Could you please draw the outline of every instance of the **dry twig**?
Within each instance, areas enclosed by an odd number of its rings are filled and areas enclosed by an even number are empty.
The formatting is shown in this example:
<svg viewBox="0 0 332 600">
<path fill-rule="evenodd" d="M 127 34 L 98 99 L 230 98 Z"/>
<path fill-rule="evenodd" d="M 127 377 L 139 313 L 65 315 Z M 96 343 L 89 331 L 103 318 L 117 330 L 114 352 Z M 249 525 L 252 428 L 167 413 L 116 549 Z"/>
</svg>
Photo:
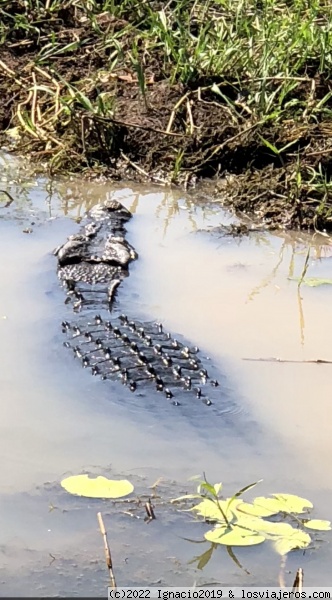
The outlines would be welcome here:
<svg viewBox="0 0 332 600">
<path fill-rule="evenodd" d="M 104 524 L 101 513 L 99 512 L 98 511 L 97 516 L 101 533 L 103 537 L 104 546 L 106 563 L 109 571 L 110 580 L 112 589 L 116 589 L 116 583 L 113 570 L 113 566 L 112 561 L 110 549 L 107 537 L 107 533 Z"/>
</svg>

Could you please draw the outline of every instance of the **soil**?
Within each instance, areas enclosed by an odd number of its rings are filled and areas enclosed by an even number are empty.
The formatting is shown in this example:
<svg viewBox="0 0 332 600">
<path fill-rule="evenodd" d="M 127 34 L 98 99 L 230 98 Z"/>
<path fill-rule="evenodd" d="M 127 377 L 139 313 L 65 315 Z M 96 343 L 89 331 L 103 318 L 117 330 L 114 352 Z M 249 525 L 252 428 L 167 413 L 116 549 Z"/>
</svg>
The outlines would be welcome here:
<svg viewBox="0 0 332 600">
<path fill-rule="evenodd" d="M 131 32 L 120 38 L 125 57 L 115 70 L 109 71 L 110 49 L 101 46 L 99 36 L 78 19 L 77 14 L 68 10 L 66 14 L 46 19 L 39 36 L 25 37 L 14 30 L 0 49 L 0 132 L 4 146 L 10 147 L 7 131 L 20 127 L 20 136 L 13 144 L 15 150 L 31 157 L 34 164 L 47 165 L 51 173 L 80 171 L 89 176 L 98 173 L 108 177 L 145 180 L 188 187 L 205 178 L 216 178 L 215 198 L 239 215 L 246 214 L 266 228 L 301 228 L 332 230 L 332 199 L 330 189 L 323 184 L 330 181 L 332 170 L 332 126 L 329 121 L 311 122 L 309 118 L 277 125 L 261 124 L 248 113 L 244 100 L 239 100 L 237 121 L 232 120 L 227 104 L 210 89 L 213 82 L 235 103 L 238 99 L 237 84 L 223 81 L 198 80 L 191 86 L 169 82 L 167 68 L 157 52 L 144 58 L 145 92 L 139 84 L 137 74 L 124 52 L 131 47 Z M 59 111 L 59 117 L 55 119 L 54 96 L 59 101 L 68 96 L 68 84 L 82 91 L 86 99 L 92 103 L 101 93 L 110 107 L 105 116 L 87 110 L 86 102 L 74 97 L 67 111 Z M 40 60 L 40 50 L 51 29 L 63 45 L 80 40 L 88 40 L 74 51 Z M 100 30 L 120 32 L 126 23 L 105 13 L 99 16 Z M 321 76 L 315 75 L 316 98 L 323 98 L 330 90 L 330 84 Z M 300 91 L 305 102 L 310 96 L 311 82 L 304 82 Z M 29 122 L 31 118 L 41 121 L 40 129 L 34 134 L 29 131 Z M 276 156 L 261 138 L 278 147 L 289 147 Z M 313 170 L 323 173 L 321 182 L 313 185 Z M 17 10 L 21 9 L 21 3 L 16 2 Z M 301 166 L 299 179 L 299 156 Z"/>
</svg>

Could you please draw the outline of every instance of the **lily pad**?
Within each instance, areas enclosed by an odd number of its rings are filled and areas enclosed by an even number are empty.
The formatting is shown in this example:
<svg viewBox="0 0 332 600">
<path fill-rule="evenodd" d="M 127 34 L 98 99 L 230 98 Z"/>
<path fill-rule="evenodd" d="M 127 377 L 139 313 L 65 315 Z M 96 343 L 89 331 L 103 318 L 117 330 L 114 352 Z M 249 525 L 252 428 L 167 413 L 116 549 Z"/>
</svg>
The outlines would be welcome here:
<svg viewBox="0 0 332 600">
<path fill-rule="evenodd" d="M 213 521 L 218 521 L 225 524 L 225 520 L 222 513 L 226 514 L 226 517 L 229 521 L 232 517 L 232 513 L 229 511 L 227 512 L 228 507 L 230 499 L 215 501 L 211 499 L 207 498 L 192 508 L 191 510 L 195 511 L 201 516 L 206 519 Z M 242 500 L 235 500 L 232 504 L 232 511 L 237 509 L 238 505 L 242 503 Z"/>
<path fill-rule="evenodd" d="M 275 537 L 288 537 L 298 531 L 288 523 L 282 522 L 275 522 L 267 521 L 263 519 L 255 517 L 248 516 L 244 517 L 244 515 L 238 522 L 239 526 L 255 533 L 262 534 L 272 539 L 275 539 Z"/>
<path fill-rule="evenodd" d="M 313 508 L 312 503 L 308 500 L 295 495 L 287 494 L 273 494 L 273 498 L 257 497 L 254 501 L 254 505 L 259 507 L 263 509 L 270 510 L 270 516 L 271 516 L 280 512 L 293 513 L 302 513 L 306 511 L 304 509 Z"/>
<path fill-rule="evenodd" d="M 87 475 L 82 474 L 68 477 L 61 481 L 61 486 L 68 492 L 72 494 L 92 498 L 119 498 L 129 495 L 134 490 L 134 486 L 127 480 L 111 480 L 101 476 L 95 478 L 91 478 Z"/>
<path fill-rule="evenodd" d="M 331 522 L 327 520 L 311 519 L 313 520 L 305 521 L 304 520 L 303 524 L 306 528 L 323 531 L 331 530 Z"/>
<path fill-rule="evenodd" d="M 261 506 L 257 504 L 253 504 L 244 502 L 237 509 L 239 513 L 243 513 L 245 515 L 249 515 L 259 517 L 268 517 L 275 513 L 271 513 L 271 509 L 267 507 Z"/>
<path fill-rule="evenodd" d="M 220 526 L 222 527 L 217 527 L 207 532 L 204 537 L 207 541 L 228 546 L 251 546 L 263 543 L 266 539 L 264 535 L 257 534 L 237 526 L 230 528 L 226 526 Z"/>
<path fill-rule="evenodd" d="M 277 553 L 283 556 L 289 552 L 296 549 L 303 549 L 309 546 L 311 540 L 310 535 L 300 530 L 296 530 L 292 535 L 278 538 L 274 544 L 275 549 Z"/>
</svg>

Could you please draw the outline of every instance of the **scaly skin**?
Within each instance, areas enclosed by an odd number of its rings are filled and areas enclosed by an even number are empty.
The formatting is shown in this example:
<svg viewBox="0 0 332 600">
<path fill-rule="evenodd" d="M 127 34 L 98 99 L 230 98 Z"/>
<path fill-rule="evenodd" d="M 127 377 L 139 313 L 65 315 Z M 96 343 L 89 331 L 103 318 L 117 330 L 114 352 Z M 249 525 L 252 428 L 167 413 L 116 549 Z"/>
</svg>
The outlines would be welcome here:
<svg viewBox="0 0 332 600">
<path fill-rule="evenodd" d="M 67 290 L 68 301 L 74 300 L 74 309 L 83 313 L 75 323 L 64 321 L 62 325 L 63 332 L 67 335 L 66 347 L 71 348 L 75 356 L 81 360 L 83 367 L 90 368 L 93 375 L 98 375 L 103 379 L 119 379 L 132 390 L 154 388 L 157 392 L 162 393 L 176 405 L 181 403 L 180 399 L 196 398 L 208 405 L 212 405 L 211 394 L 216 396 L 217 381 L 210 378 L 200 357 L 198 348 L 188 346 L 165 332 L 161 324 L 131 321 L 125 315 L 110 319 L 96 315 L 94 311 L 106 308 L 111 312 L 116 288 L 127 275 L 130 262 L 138 258 L 136 251 L 132 248 L 125 238 L 125 223 L 131 218 L 131 214 L 117 201 L 110 201 L 94 208 L 86 216 L 85 223 L 78 234 L 70 237 L 64 244 L 55 250 L 58 261 L 58 275 Z"/>
</svg>

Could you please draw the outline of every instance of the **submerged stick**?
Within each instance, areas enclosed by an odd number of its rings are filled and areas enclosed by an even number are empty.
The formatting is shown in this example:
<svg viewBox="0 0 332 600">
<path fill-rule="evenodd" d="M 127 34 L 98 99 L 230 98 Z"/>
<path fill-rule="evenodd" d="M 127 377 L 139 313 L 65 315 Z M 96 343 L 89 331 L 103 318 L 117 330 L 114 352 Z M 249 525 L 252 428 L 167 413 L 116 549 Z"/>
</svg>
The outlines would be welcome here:
<svg viewBox="0 0 332 600">
<path fill-rule="evenodd" d="M 300 567 L 297 571 L 294 581 L 292 591 L 293 592 L 297 591 L 298 592 L 302 592 L 303 584 L 303 569 L 301 568 Z"/>
<path fill-rule="evenodd" d="M 101 533 L 103 537 L 106 564 L 109 571 L 110 580 L 112 588 L 115 589 L 117 588 L 113 570 L 113 566 L 112 561 L 110 549 L 107 537 L 107 533 L 104 524 L 101 513 L 98 511 L 97 516 Z"/>
<path fill-rule="evenodd" d="M 147 514 L 147 522 L 150 522 L 151 520 L 155 520 L 156 518 L 153 508 L 153 506 L 150 498 L 149 498 L 145 505 L 145 509 Z"/>
</svg>

